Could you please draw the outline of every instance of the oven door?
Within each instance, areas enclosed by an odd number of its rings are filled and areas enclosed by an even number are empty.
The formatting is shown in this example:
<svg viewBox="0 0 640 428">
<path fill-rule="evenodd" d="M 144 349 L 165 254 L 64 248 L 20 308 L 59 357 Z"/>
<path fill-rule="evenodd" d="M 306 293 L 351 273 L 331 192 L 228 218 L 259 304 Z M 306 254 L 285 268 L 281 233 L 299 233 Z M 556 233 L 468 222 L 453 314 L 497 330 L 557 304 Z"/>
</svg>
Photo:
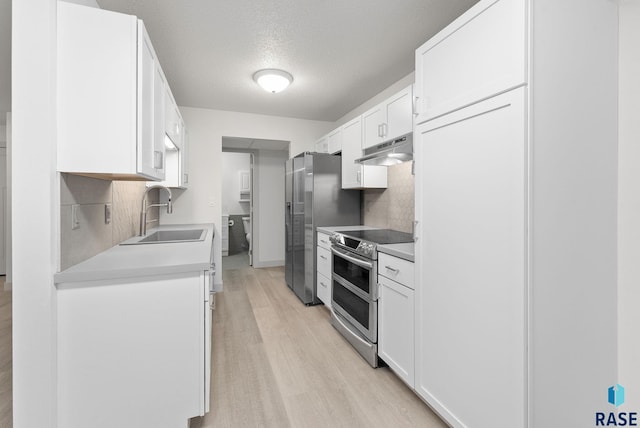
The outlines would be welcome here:
<svg viewBox="0 0 640 428">
<path fill-rule="evenodd" d="M 354 328 L 365 338 L 372 343 L 377 343 L 377 302 L 369 299 L 360 291 L 340 278 L 334 275 L 332 282 L 332 310 L 343 317 Z"/>
<path fill-rule="evenodd" d="M 367 259 L 349 251 L 337 247 L 333 244 L 331 248 L 332 254 L 332 277 L 336 277 L 343 280 L 343 282 L 352 285 L 358 292 L 362 292 L 367 300 L 375 301 L 378 297 L 377 272 L 377 264 L 375 260 Z"/>
</svg>

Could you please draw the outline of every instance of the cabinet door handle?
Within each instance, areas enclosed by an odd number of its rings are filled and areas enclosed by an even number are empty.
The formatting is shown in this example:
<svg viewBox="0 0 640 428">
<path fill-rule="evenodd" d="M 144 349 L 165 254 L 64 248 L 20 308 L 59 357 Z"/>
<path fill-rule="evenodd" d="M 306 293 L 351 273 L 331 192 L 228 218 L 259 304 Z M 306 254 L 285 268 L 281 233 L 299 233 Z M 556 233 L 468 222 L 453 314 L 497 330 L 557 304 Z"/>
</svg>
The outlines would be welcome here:
<svg viewBox="0 0 640 428">
<path fill-rule="evenodd" d="M 418 221 L 414 221 L 413 224 L 413 238 L 415 243 L 418 239 L 417 232 L 417 227 L 419 222 Z"/>
<path fill-rule="evenodd" d="M 388 134 L 388 127 L 387 123 L 384 123 L 380 126 L 382 126 L 382 136 L 383 138 L 387 136 Z"/>
<path fill-rule="evenodd" d="M 379 124 L 378 127 L 378 137 L 382 138 L 383 134 L 382 136 L 382 124 Z"/>
<path fill-rule="evenodd" d="M 361 171 L 357 171 L 357 182 L 360 183 L 361 183 Z"/>
<path fill-rule="evenodd" d="M 418 96 L 414 96 L 413 110 L 413 114 L 414 116 L 418 116 L 419 115 L 418 108 L 418 102 L 419 98 Z"/>
<path fill-rule="evenodd" d="M 165 154 L 161 151 L 154 151 L 154 168 L 157 169 L 162 169 L 163 167 L 163 154 Z"/>
<path fill-rule="evenodd" d="M 387 265 L 386 267 L 385 265 L 385 269 L 386 269 L 394 273 L 399 273 L 399 269 L 396 269 Z"/>
<path fill-rule="evenodd" d="M 186 172 L 184 175 L 184 183 L 187 184 L 188 182 L 188 175 Z"/>
</svg>

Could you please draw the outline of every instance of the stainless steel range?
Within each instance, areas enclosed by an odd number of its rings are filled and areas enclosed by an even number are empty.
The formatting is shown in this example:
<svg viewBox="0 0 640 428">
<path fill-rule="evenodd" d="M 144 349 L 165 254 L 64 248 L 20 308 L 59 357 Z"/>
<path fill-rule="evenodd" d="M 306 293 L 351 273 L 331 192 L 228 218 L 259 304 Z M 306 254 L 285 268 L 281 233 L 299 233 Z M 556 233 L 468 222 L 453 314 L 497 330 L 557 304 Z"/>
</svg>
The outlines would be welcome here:
<svg viewBox="0 0 640 428">
<path fill-rule="evenodd" d="M 332 324 L 356 349 L 372 367 L 378 367 L 377 346 L 377 304 L 378 294 L 377 271 L 377 245 L 382 244 L 389 244 L 413 242 L 413 234 L 387 229 L 368 229 L 336 232 L 330 238 L 332 245 Z"/>
</svg>

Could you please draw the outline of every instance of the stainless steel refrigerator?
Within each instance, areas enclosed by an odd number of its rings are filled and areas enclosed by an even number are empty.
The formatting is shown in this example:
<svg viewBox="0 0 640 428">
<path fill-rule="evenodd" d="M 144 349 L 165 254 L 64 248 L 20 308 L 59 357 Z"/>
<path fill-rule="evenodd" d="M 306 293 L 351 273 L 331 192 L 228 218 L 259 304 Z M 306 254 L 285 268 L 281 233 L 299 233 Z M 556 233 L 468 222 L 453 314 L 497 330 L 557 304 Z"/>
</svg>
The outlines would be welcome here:
<svg viewBox="0 0 640 428">
<path fill-rule="evenodd" d="M 317 238 L 316 227 L 323 226 L 359 225 L 361 220 L 360 207 L 360 190 L 341 190 L 341 156 L 306 152 L 286 161 L 285 170 L 285 279 L 287 284 L 305 305 L 319 304 L 316 294 L 316 254 Z"/>
</svg>

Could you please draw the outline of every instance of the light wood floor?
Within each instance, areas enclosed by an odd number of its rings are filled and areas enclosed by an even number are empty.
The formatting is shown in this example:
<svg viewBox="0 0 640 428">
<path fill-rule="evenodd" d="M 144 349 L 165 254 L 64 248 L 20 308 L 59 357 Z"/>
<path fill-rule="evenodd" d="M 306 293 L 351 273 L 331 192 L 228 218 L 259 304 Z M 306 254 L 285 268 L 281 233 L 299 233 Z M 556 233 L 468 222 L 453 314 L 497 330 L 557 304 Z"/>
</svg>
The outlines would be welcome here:
<svg viewBox="0 0 640 428">
<path fill-rule="evenodd" d="M 12 327 L 12 293 L 4 290 L 5 277 L 0 275 L 0 428 L 10 428 L 12 425 Z"/>
<path fill-rule="evenodd" d="M 428 407 L 387 368 L 372 369 L 330 325 L 328 310 L 324 306 L 305 307 L 285 285 L 282 268 L 258 269 L 246 268 L 223 271 L 225 291 L 217 295 L 213 321 L 212 390 L 211 411 L 203 418 L 196 418 L 191 421 L 191 428 L 224 427 L 294 427 L 420 427 L 429 428 L 446 426 Z M 11 292 L 3 291 L 4 280 L 0 276 L 0 428 L 10 428 L 12 424 Z"/>
<path fill-rule="evenodd" d="M 213 321 L 213 355 L 211 412 L 204 417 L 192 420 L 191 428 L 221 427 L 446 427 L 444 423 L 407 387 L 387 368 L 372 369 L 337 332 L 330 324 L 329 311 L 323 306 L 305 307 L 284 284 L 283 268 L 255 269 L 247 268 L 223 271 L 224 292 L 217 295 Z"/>
</svg>

